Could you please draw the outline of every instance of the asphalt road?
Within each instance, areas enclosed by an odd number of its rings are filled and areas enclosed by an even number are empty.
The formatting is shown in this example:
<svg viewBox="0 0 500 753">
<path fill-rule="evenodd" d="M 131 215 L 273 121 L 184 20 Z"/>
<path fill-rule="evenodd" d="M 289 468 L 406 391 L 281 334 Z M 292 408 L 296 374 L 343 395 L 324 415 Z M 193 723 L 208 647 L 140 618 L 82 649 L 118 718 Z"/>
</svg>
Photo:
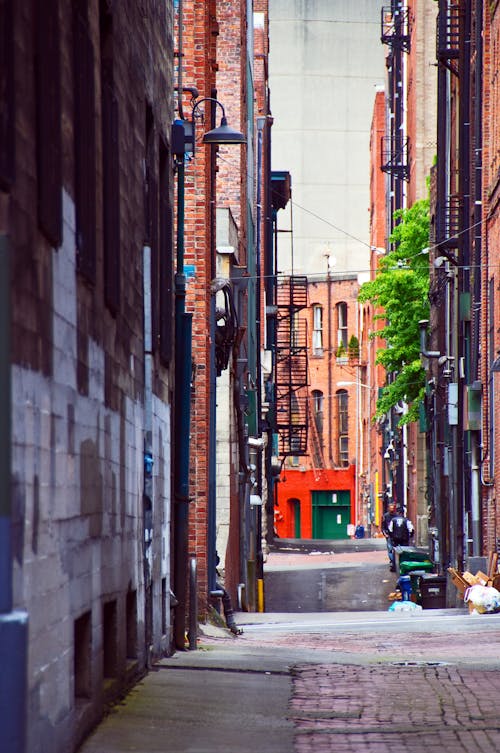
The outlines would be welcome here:
<svg viewBox="0 0 500 753">
<path fill-rule="evenodd" d="M 340 551 L 320 552 L 313 548 L 308 551 L 273 552 L 268 557 L 264 570 L 265 611 L 284 613 L 366 611 L 386 610 L 389 606 L 388 595 L 395 590 L 397 577 L 389 571 L 386 551 L 380 547 L 373 551 L 343 551 L 344 547 L 339 546 Z"/>
</svg>

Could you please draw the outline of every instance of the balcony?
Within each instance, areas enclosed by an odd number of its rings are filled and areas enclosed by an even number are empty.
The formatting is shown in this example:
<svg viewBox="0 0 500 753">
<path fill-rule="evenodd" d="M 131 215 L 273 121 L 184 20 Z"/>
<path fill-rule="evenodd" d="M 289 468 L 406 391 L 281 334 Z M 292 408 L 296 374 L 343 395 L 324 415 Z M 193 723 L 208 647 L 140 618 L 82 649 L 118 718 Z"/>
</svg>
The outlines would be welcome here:
<svg viewBox="0 0 500 753">
<path fill-rule="evenodd" d="M 381 170 L 394 176 L 408 181 L 410 176 L 409 158 L 410 142 L 409 137 L 399 137 L 393 138 L 389 136 L 384 136 L 381 140 Z"/>
<path fill-rule="evenodd" d="M 383 6 L 381 10 L 381 42 L 388 45 L 394 50 L 409 52 L 411 47 L 410 24 L 409 8 L 402 6 L 394 10 L 392 6 Z"/>
</svg>

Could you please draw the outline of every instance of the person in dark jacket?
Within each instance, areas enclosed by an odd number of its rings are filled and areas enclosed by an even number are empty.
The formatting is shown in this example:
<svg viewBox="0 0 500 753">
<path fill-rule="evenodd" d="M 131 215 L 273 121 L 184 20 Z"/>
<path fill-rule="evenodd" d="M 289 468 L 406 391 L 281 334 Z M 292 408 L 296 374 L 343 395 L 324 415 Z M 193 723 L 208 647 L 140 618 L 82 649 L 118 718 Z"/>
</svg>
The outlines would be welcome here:
<svg viewBox="0 0 500 753">
<path fill-rule="evenodd" d="M 392 502 L 388 504 L 387 511 L 383 514 L 381 524 L 381 530 L 386 540 L 387 550 L 391 571 L 395 571 L 395 565 L 393 547 L 389 531 L 389 526 L 390 522 L 396 513 L 396 505 Z"/>
<path fill-rule="evenodd" d="M 406 517 L 401 509 L 399 509 L 389 522 L 388 527 L 389 537 L 391 544 L 391 552 L 392 556 L 391 571 L 395 571 L 395 561 L 394 548 L 398 546 L 408 546 L 412 537 L 414 534 L 414 528 L 412 522 Z"/>
</svg>

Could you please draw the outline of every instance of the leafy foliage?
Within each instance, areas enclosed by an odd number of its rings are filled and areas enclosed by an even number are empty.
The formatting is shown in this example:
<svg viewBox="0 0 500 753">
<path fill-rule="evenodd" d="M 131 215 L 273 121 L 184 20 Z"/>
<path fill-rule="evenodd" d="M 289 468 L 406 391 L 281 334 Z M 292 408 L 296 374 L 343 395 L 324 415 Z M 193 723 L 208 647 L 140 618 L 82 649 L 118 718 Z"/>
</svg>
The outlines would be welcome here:
<svg viewBox="0 0 500 753">
<path fill-rule="evenodd" d="M 429 200 L 417 201 L 411 208 L 395 212 L 396 225 L 390 239 L 395 249 L 381 258 L 375 279 L 361 285 L 359 296 L 361 302 L 371 302 L 377 312 L 374 319 L 382 323 L 381 328 L 371 334 L 371 338 L 380 337 L 386 341 L 387 347 L 378 349 L 376 360 L 394 378 L 383 389 L 377 403 L 376 417 L 380 417 L 402 400 L 409 405 L 408 413 L 401 418 L 400 423 L 408 423 L 418 419 L 418 404 L 423 397 L 425 385 L 425 372 L 420 361 L 420 339 L 418 321 L 429 318 L 429 256 L 425 251 L 429 244 Z"/>
</svg>

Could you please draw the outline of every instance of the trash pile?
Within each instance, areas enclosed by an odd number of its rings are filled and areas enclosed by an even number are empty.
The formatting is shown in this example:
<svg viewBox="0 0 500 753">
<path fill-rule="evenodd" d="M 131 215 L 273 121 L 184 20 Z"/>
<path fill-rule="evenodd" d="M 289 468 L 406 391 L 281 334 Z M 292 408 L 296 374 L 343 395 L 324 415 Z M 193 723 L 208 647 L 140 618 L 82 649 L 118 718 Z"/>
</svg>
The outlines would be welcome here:
<svg viewBox="0 0 500 753">
<path fill-rule="evenodd" d="M 389 594 L 388 598 L 392 603 L 389 607 L 389 612 L 410 612 L 417 613 L 425 609 L 441 609 L 446 607 L 446 576 L 434 572 L 436 565 L 429 559 L 428 550 L 407 546 L 399 546 L 394 548 L 396 564 L 396 569 L 399 575 L 395 590 Z"/>
<path fill-rule="evenodd" d="M 490 552 L 488 558 L 487 574 L 479 570 L 474 574 L 467 571 L 461 573 L 453 568 L 448 568 L 452 581 L 471 614 L 479 614 L 500 612 L 500 574 L 498 570 L 498 553 Z"/>
</svg>

